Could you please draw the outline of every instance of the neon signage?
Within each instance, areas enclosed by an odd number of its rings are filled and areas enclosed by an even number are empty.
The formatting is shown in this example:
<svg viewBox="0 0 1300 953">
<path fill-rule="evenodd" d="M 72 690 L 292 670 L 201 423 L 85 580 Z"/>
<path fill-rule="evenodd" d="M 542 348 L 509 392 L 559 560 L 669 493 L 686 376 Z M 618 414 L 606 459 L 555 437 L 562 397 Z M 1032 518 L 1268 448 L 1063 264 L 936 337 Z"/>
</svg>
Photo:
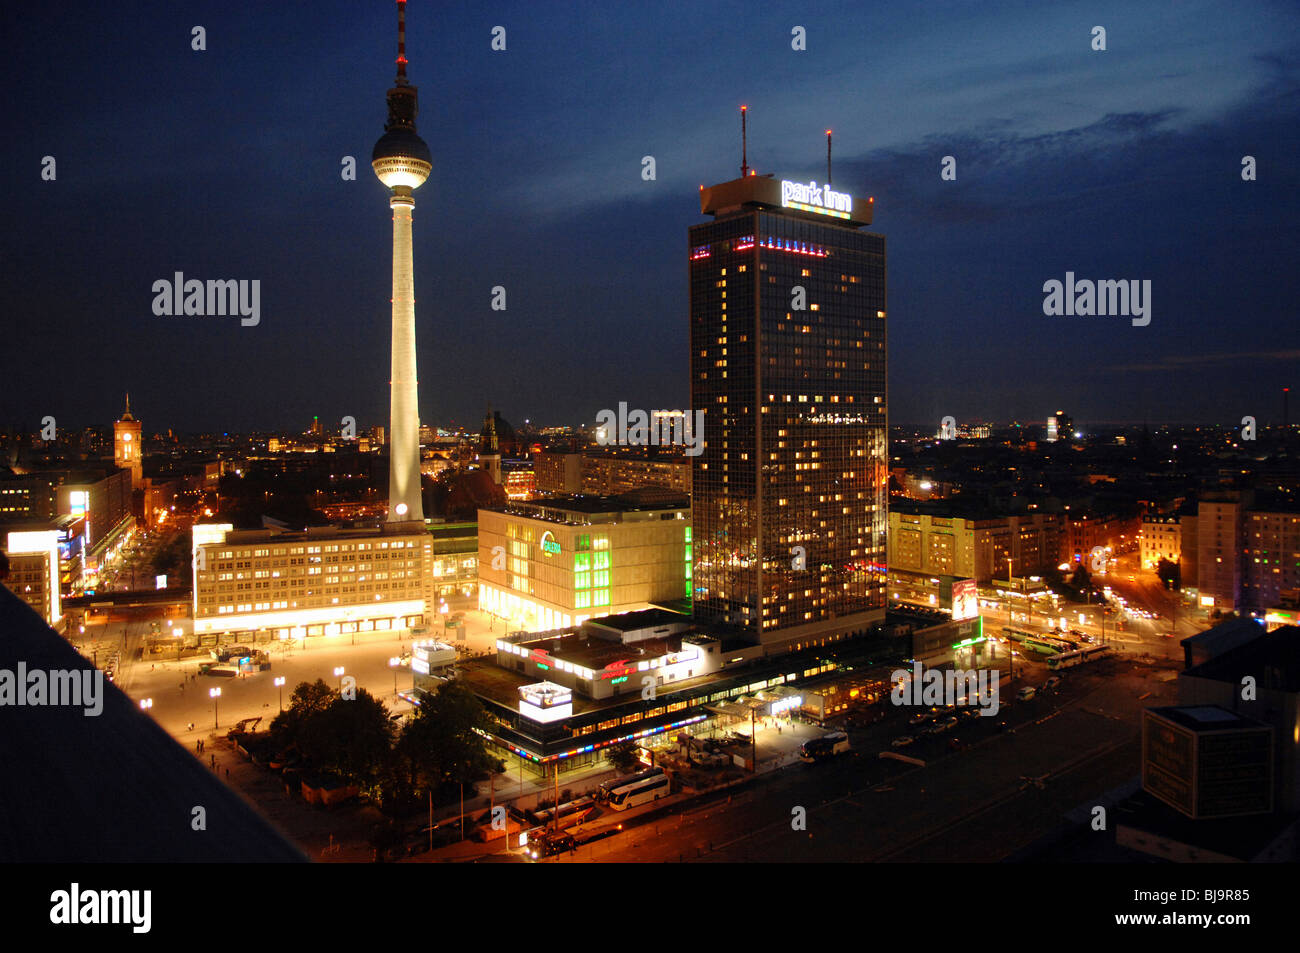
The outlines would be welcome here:
<svg viewBox="0 0 1300 953">
<path fill-rule="evenodd" d="M 781 182 L 782 202 L 783 207 L 790 207 L 847 219 L 852 211 L 852 197 L 848 194 L 833 191 L 828 185 L 820 186 L 814 181 L 806 184 L 784 180 Z"/>
<path fill-rule="evenodd" d="M 543 533 L 540 543 L 543 553 L 548 556 L 557 555 L 561 552 L 561 546 L 550 531 L 548 530 Z"/>
</svg>

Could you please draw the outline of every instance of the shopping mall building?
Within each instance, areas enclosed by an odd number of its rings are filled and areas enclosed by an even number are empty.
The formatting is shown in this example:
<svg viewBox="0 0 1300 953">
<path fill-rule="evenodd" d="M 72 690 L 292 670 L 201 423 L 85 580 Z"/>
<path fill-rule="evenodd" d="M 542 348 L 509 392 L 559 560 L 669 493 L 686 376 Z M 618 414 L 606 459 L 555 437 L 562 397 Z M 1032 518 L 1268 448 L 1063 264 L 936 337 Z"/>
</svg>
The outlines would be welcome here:
<svg viewBox="0 0 1300 953">
<path fill-rule="evenodd" d="M 611 497 L 577 496 L 529 501 L 513 501 L 501 507 L 478 510 L 478 558 L 479 608 L 507 621 L 510 630 L 545 631 L 582 624 L 587 618 L 660 606 L 684 607 L 691 596 L 692 542 L 689 499 L 677 493 L 654 488 Z"/>
</svg>

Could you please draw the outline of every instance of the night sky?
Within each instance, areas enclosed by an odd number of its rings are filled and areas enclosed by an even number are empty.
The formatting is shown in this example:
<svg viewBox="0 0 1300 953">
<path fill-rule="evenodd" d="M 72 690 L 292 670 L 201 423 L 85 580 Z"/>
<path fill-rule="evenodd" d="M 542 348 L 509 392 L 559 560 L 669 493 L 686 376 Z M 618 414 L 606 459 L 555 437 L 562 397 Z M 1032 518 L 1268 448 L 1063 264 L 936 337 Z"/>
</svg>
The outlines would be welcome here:
<svg viewBox="0 0 1300 953">
<path fill-rule="evenodd" d="M 1278 420 L 1282 385 L 1300 386 L 1300 95 L 1300 6 L 1290 2 L 1174 3 L 742 3 L 409 2 L 407 50 L 435 172 L 415 196 L 415 269 L 422 419 L 429 424 L 477 423 L 490 403 L 514 424 L 587 424 L 604 407 L 678 408 L 688 404 L 686 228 L 700 221 L 698 187 L 740 174 L 739 103 L 749 104 L 749 162 L 760 172 L 803 181 L 825 177 L 825 128 L 835 129 L 835 187 L 875 199 L 875 225 L 888 239 L 890 418 L 895 422 L 1039 419 L 1065 408 L 1079 423 Z M 387 421 L 392 222 L 385 191 L 368 167 L 394 74 L 396 7 L 391 1 L 125 3 L 6 4 L 2 285 L 5 319 L 0 356 L 0 425 L 35 431 L 48 413 L 65 428 L 112 421 L 127 389 L 147 431 L 303 429 L 314 413 L 330 426 L 346 413 L 364 427 Z M 179 270 L 188 277 L 261 280 L 261 325 L 241 328 L 238 317 L 154 317 L 152 283 Z M 1121 317 L 1045 317 L 1042 284 L 1070 272 L 1089 279 L 1150 279 L 1153 320 L 1142 328 Z M 940 181 L 942 156 L 957 157 L 957 181 Z M 1241 181 L 1242 156 L 1257 158 L 1258 181 Z M 641 180 L 642 155 L 656 157 L 657 181 Z M 507 52 L 489 48 L 494 25 L 506 27 Z M 57 181 L 40 180 L 44 155 L 57 158 Z M 490 309 L 494 285 L 507 287 L 507 311 Z M 807 51 L 790 49 L 794 25 L 807 28 Z M 192 26 L 206 27 L 206 52 L 191 50 Z M 1106 52 L 1091 50 L 1093 26 L 1106 27 Z M 356 181 L 339 176 L 345 155 L 357 157 Z"/>
</svg>

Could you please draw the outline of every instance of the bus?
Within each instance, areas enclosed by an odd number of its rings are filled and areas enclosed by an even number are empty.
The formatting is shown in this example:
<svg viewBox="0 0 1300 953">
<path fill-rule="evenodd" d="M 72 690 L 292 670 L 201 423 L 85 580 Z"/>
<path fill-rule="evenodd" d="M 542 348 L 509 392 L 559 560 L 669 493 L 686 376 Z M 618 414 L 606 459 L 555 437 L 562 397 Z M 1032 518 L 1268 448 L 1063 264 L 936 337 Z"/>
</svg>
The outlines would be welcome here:
<svg viewBox="0 0 1300 953">
<path fill-rule="evenodd" d="M 1031 649 L 1041 654 L 1051 656 L 1072 650 L 1068 646 L 1053 638 L 1042 636 L 1034 636 L 1024 639 L 1023 645 L 1027 649 Z"/>
<path fill-rule="evenodd" d="M 657 776 L 648 778 L 613 789 L 610 793 L 608 803 L 613 810 L 621 811 L 657 800 L 669 796 L 669 778 L 665 773 Z"/>
<path fill-rule="evenodd" d="M 600 786 L 595 796 L 598 801 L 608 801 L 612 792 L 617 789 L 645 780 L 663 775 L 665 770 L 661 767 L 655 767 L 640 772 L 614 779 L 605 783 Z"/>
<path fill-rule="evenodd" d="M 1112 654 L 1113 648 L 1109 643 L 1084 647 L 1074 651 L 1061 653 L 1046 660 L 1049 669 L 1054 671 L 1072 667 L 1107 657 Z"/>
<path fill-rule="evenodd" d="M 808 741 L 800 747 L 799 756 L 802 761 L 810 763 L 849 751 L 851 746 L 847 734 L 843 732 L 833 732 L 819 738 Z"/>
<path fill-rule="evenodd" d="M 1020 642 L 1027 647 L 1048 655 L 1058 652 L 1077 650 L 1080 643 L 1065 636 L 1054 630 L 1045 632 L 1033 632 L 1023 629 L 1003 626 L 1003 635 L 1011 641 Z"/>
<path fill-rule="evenodd" d="M 558 809 L 558 824 L 555 823 L 557 809 L 549 808 L 533 812 L 539 827 L 544 828 L 554 825 L 563 830 L 579 827 L 587 821 L 595 810 L 594 799 L 590 796 L 584 796 L 560 805 Z"/>
</svg>

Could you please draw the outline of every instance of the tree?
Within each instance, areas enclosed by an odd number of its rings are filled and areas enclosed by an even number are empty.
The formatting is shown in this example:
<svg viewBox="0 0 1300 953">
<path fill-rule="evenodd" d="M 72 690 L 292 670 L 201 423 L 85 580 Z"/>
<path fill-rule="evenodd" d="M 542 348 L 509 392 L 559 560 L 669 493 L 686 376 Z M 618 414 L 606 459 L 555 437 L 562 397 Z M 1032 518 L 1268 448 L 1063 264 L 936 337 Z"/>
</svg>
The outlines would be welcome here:
<svg viewBox="0 0 1300 953">
<path fill-rule="evenodd" d="M 630 773 L 639 763 L 638 746 L 634 740 L 628 739 L 613 745 L 606 749 L 606 757 L 620 773 Z"/>
<path fill-rule="evenodd" d="M 327 708 L 310 713 L 299 728 L 297 745 L 303 756 L 313 764 L 330 771 L 345 779 L 367 786 L 373 785 L 379 777 L 390 756 L 395 731 L 387 708 L 365 689 L 359 689 L 351 700 L 335 694 Z"/>
<path fill-rule="evenodd" d="M 424 701 L 404 726 L 394 748 L 394 773 L 411 789 L 422 789 L 436 793 L 446 785 L 471 784 L 483 778 L 487 772 L 501 769 L 500 762 L 487 751 L 481 733 L 488 725 L 488 715 L 473 692 L 456 679 L 445 683 Z"/>
<path fill-rule="evenodd" d="M 1161 557 L 1157 563 L 1156 572 L 1166 589 L 1177 590 L 1181 588 L 1181 573 L 1180 564 Z"/>
<path fill-rule="evenodd" d="M 277 749 L 283 751 L 297 745 L 304 728 L 311 717 L 327 709 L 337 693 L 326 683 L 319 678 L 315 683 L 301 682 L 296 686 L 291 695 L 289 707 L 275 717 L 269 727 L 271 739 Z"/>
</svg>

